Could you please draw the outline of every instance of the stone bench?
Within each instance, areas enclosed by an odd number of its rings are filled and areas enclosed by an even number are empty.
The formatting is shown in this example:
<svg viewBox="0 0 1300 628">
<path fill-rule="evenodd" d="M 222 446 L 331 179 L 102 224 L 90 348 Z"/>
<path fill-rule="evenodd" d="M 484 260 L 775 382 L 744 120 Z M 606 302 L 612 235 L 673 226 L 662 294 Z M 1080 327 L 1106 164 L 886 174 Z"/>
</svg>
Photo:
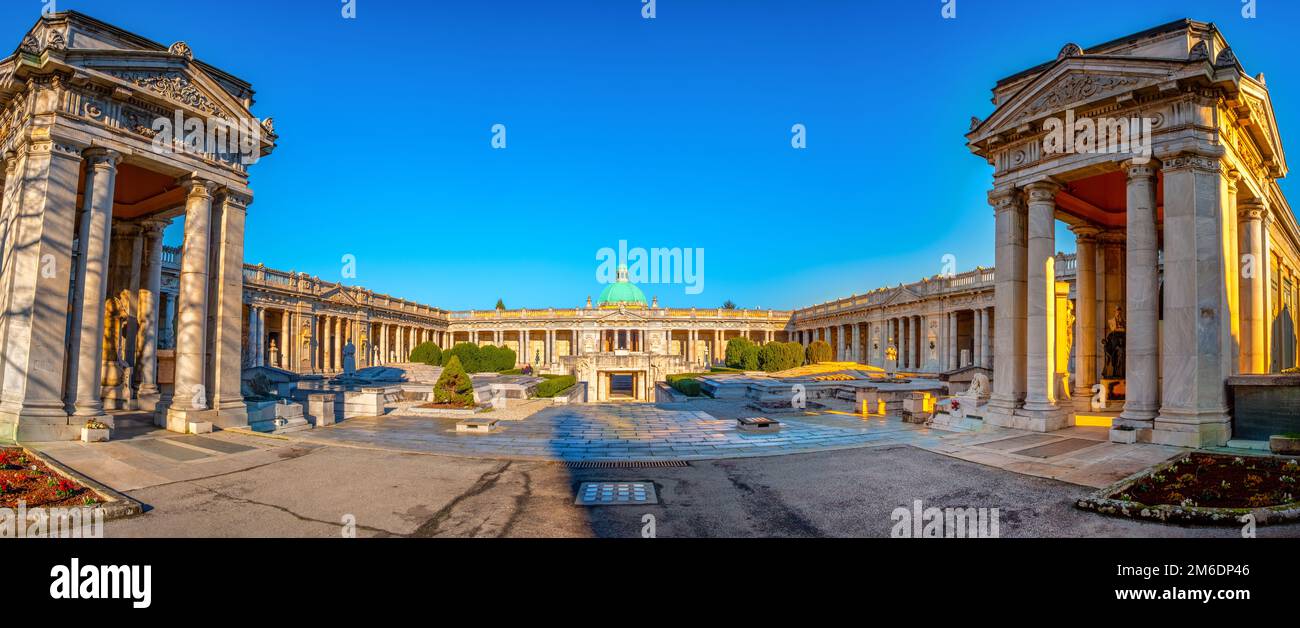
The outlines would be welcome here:
<svg viewBox="0 0 1300 628">
<path fill-rule="evenodd" d="M 459 421 L 456 425 L 456 432 L 479 433 L 489 433 L 496 428 L 498 421 L 494 418 L 472 418 Z"/>
<path fill-rule="evenodd" d="M 763 417 L 743 417 L 737 419 L 737 427 L 742 431 L 771 433 L 779 431 L 781 426 L 780 422 L 775 420 Z"/>
</svg>

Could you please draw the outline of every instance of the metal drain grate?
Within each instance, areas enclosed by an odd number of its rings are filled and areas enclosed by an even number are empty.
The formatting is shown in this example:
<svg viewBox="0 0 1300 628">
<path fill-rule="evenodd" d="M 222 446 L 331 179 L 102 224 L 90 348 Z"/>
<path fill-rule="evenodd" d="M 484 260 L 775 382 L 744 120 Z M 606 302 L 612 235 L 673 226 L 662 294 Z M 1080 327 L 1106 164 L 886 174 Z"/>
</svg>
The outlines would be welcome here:
<svg viewBox="0 0 1300 628">
<path fill-rule="evenodd" d="M 661 460 L 633 461 L 620 460 L 616 461 L 564 461 L 565 467 L 572 469 L 632 469 L 655 468 L 668 468 L 689 467 L 689 462 L 680 460 Z"/>
<path fill-rule="evenodd" d="M 580 485 L 575 505 L 584 506 L 619 505 L 638 505 L 657 504 L 658 500 L 654 485 L 650 482 L 585 482 Z"/>
</svg>

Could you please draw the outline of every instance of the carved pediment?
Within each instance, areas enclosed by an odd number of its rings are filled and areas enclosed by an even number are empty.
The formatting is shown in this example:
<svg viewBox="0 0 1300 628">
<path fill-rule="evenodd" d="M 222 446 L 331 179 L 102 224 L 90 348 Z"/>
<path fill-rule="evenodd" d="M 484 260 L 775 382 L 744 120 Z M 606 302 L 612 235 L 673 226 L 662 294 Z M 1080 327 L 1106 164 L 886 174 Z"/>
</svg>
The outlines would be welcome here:
<svg viewBox="0 0 1300 628">
<path fill-rule="evenodd" d="M 319 295 L 321 300 L 338 304 L 350 306 L 359 306 L 360 304 L 348 291 L 339 286 L 335 286 Z"/>
<path fill-rule="evenodd" d="M 1061 78 L 1036 95 L 1034 99 L 1017 111 L 1013 119 L 1020 120 L 1031 119 L 1043 114 L 1047 114 L 1078 106 L 1093 100 L 1098 100 L 1138 88 L 1145 82 L 1135 77 L 1112 75 L 1097 75 L 1082 73 L 1074 73 Z"/>
<path fill-rule="evenodd" d="M 887 306 L 919 300 L 920 296 L 908 288 L 899 286 L 893 289 L 886 299 L 879 304 L 881 306 Z"/>
<path fill-rule="evenodd" d="M 602 323 L 641 323 L 649 320 L 646 316 L 631 310 L 620 308 L 598 318 L 597 320 Z"/>
<path fill-rule="evenodd" d="M 183 72 L 177 70 L 161 71 L 137 71 L 109 70 L 108 74 L 131 84 L 136 87 L 180 104 L 204 114 L 227 120 L 246 116 L 246 112 L 231 112 L 229 106 L 221 106 L 216 99 Z"/>
<path fill-rule="evenodd" d="M 1004 132 L 1071 109 L 1077 110 L 1107 99 L 1176 79 L 1183 70 L 1183 66 L 1170 61 L 1139 59 L 1110 60 L 1106 70 L 1085 69 L 1082 65 L 1088 57 L 1067 57 L 1051 70 L 1045 72 L 1026 85 L 1015 95 L 999 106 L 995 112 L 973 129 L 971 136 L 981 138 Z"/>
</svg>

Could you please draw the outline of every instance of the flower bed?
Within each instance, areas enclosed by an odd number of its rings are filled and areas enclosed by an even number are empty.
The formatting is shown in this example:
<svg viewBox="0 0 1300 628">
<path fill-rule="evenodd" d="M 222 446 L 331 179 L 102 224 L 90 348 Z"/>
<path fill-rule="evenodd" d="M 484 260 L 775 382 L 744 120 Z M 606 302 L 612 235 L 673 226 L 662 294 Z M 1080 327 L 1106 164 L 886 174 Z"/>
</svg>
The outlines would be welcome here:
<svg viewBox="0 0 1300 628">
<path fill-rule="evenodd" d="M 1246 515 L 1253 515 L 1257 523 L 1273 523 L 1300 520 L 1300 486 L 1300 463 L 1292 459 L 1248 456 L 1244 457 L 1199 452 L 1186 455 L 1130 477 L 1078 502 L 1078 507 L 1108 514 L 1175 522 L 1236 524 Z"/>
<path fill-rule="evenodd" d="M 40 460 L 17 448 L 0 448 L 0 507 L 16 508 L 21 500 L 28 507 L 67 507 L 99 504 L 100 500 L 96 493 L 78 483 L 57 473 Z"/>
</svg>

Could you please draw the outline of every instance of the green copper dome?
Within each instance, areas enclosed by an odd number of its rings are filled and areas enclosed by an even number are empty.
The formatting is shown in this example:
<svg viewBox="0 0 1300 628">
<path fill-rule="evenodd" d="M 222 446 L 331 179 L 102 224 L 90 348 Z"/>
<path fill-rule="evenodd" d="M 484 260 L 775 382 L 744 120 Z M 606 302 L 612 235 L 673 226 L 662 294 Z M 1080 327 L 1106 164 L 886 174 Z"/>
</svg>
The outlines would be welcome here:
<svg viewBox="0 0 1300 628">
<path fill-rule="evenodd" d="M 639 306 L 646 307 L 647 301 L 642 291 L 635 285 L 629 282 L 627 276 L 627 270 L 625 266 L 620 266 L 616 282 L 607 284 L 600 294 L 597 303 L 597 307 Z"/>
</svg>

